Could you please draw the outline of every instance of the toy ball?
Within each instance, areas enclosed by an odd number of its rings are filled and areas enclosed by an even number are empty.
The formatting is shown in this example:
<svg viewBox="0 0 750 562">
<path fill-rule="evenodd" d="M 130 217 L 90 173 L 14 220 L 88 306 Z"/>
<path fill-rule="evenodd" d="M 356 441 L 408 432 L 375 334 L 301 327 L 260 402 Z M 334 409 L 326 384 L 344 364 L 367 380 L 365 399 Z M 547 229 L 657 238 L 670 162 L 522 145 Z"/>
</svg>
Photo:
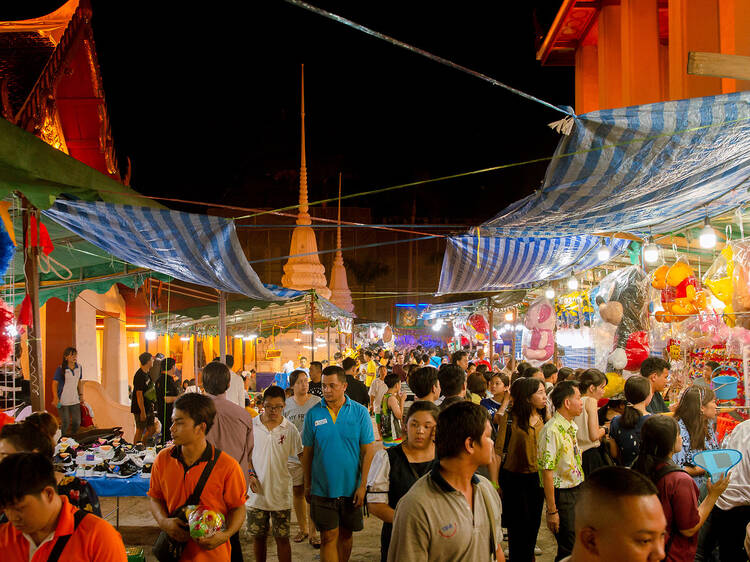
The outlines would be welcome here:
<svg viewBox="0 0 750 562">
<path fill-rule="evenodd" d="M 186 511 L 190 532 L 190 536 L 194 538 L 200 538 L 211 537 L 225 528 L 225 517 L 221 512 L 214 511 L 202 506 L 189 506 Z"/>
</svg>

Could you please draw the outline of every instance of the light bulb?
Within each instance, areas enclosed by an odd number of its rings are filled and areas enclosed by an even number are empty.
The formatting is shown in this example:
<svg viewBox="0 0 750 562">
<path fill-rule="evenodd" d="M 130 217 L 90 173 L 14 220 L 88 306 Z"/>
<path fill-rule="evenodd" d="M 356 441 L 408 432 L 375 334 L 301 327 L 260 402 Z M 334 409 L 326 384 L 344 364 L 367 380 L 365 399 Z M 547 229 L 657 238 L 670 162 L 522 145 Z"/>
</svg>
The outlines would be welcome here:
<svg viewBox="0 0 750 562">
<path fill-rule="evenodd" d="M 644 248 L 643 253 L 644 259 L 646 263 L 656 263 L 659 257 L 659 247 L 651 241 Z"/>
<path fill-rule="evenodd" d="M 442 319 L 437 319 L 433 325 L 432 328 L 432 330 L 437 332 L 438 331 L 442 328 L 443 324 L 443 323 Z"/>
<path fill-rule="evenodd" d="M 514 319 L 514 315 L 513 312 L 507 312 L 505 315 L 505 320 L 509 322 L 513 320 Z"/>
<path fill-rule="evenodd" d="M 312 330 L 308 329 L 305 329 L 301 331 L 302 336 L 303 335 L 310 335 L 312 334 Z"/>
<path fill-rule="evenodd" d="M 699 243 L 701 248 L 706 249 L 713 249 L 716 245 L 717 238 L 714 229 L 710 225 L 706 223 L 704 227 L 700 232 L 699 237 Z"/>
<path fill-rule="evenodd" d="M 545 297 L 548 299 L 552 299 L 555 297 L 555 293 L 554 289 L 550 288 L 547 288 L 545 292 Z"/>
<path fill-rule="evenodd" d="M 144 335 L 146 340 L 148 341 L 152 341 L 156 339 L 158 337 L 157 336 L 156 332 L 150 329 L 146 331 Z"/>
<path fill-rule="evenodd" d="M 608 261 L 611 257 L 611 253 L 609 248 L 605 246 L 603 246 L 598 250 L 597 254 L 597 257 L 599 261 L 604 262 Z"/>
<path fill-rule="evenodd" d="M 578 281 L 573 274 L 568 280 L 567 283 L 567 287 L 572 291 L 573 291 L 577 290 L 579 286 L 579 282 Z"/>
</svg>

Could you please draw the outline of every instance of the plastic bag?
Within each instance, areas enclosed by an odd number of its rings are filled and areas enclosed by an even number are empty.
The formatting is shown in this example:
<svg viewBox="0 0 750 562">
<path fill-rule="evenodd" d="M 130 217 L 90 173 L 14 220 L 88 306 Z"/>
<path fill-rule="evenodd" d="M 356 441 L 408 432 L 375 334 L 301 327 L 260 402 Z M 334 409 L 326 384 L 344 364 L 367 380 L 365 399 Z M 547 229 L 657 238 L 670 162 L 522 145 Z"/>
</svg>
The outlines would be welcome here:
<svg viewBox="0 0 750 562">
<path fill-rule="evenodd" d="M 188 521 L 191 538 L 203 538 L 210 537 L 225 529 L 225 517 L 222 513 L 211 510 L 204 506 L 188 506 L 186 513 Z"/>
</svg>

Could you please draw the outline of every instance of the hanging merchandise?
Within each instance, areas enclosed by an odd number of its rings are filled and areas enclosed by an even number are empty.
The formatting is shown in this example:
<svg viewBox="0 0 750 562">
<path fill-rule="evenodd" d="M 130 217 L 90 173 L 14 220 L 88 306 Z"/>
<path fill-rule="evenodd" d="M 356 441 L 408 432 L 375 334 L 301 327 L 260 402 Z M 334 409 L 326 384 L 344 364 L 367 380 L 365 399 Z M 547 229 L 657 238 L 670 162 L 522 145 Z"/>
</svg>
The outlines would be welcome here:
<svg viewBox="0 0 750 562">
<path fill-rule="evenodd" d="M 14 323 L 15 321 L 13 309 L 9 304 L 0 299 L 0 365 L 4 364 L 10 360 L 13 356 L 15 336 Z"/>
<path fill-rule="evenodd" d="M 688 316 L 693 315 L 706 308 L 706 295 L 700 288 L 693 269 L 687 262 L 680 258 L 671 266 L 662 265 L 653 272 L 651 286 L 661 291 L 661 301 L 664 311 L 656 311 L 655 316 L 656 320 L 662 322 L 677 322 L 685 320 Z"/>
<path fill-rule="evenodd" d="M 750 329 L 750 241 L 741 241 L 733 243 L 733 262 L 734 266 L 732 275 L 733 283 L 732 308 L 735 315 L 735 325 L 744 329 Z"/>
<path fill-rule="evenodd" d="M 638 266 L 630 266 L 607 275 L 601 282 L 596 300 L 601 319 L 616 328 L 614 347 L 607 359 L 607 372 L 624 371 L 638 371 L 642 362 L 649 354 L 648 332 L 647 279 L 645 272 Z"/>
<path fill-rule="evenodd" d="M 483 341 L 489 336 L 489 325 L 485 317 L 482 314 L 477 313 L 470 315 L 466 326 L 469 331 L 471 336 L 478 341 Z"/>
<path fill-rule="evenodd" d="M 724 319 L 729 327 L 735 326 L 735 318 L 733 314 L 733 307 L 732 303 L 734 290 L 733 287 L 734 263 L 733 249 L 731 245 L 727 245 L 720 253 L 713 263 L 705 273 L 702 280 L 704 285 L 709 289 L 713 296 L 724 304 Z"/>
<path fill-rule="evenodd" d="M 546 361 L 553 355 L 555 344 L 554 331 L 556 319 L 554 304 L 550 299 L 540 297 L 533 302 L 529 307 L 526 313 L 525 320 L 525 326 L 530 332 L 530 339 L 527 345 L 523 345 L 523 354 L 526 359 L 536 361 Z"/>
<path fill-rule="evenodd" d="M 680 325 L 681 339 L 688 346 L 694 348 L 702 348 L 725 345 L 730 335 L 730 329 L 725 323 L 720 313 L 705 311 L 691 317 Z"/>
</svg>

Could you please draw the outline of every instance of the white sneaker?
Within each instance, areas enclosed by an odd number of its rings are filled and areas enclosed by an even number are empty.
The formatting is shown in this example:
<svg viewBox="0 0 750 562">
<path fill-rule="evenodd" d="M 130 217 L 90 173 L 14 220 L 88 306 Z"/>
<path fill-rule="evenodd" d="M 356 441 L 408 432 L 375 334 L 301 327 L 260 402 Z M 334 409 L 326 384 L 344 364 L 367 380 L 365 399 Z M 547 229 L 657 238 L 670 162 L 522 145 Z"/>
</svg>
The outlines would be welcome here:
<svg viewBox="0 0 750 562">
<path fill-rule="evenodd" d="M 534 554 L 537 555 L 541 555 L 542 553 L 542 549 L 537 546 L 535 546 L 534 550 Z"/>
<path fill-rule="evenodd" d="M 509 560 L 509 549 L 505 548 L 507 549 L 503 549 L 504 557 L 505 555 L 506 560 Z"/>
</svg>

